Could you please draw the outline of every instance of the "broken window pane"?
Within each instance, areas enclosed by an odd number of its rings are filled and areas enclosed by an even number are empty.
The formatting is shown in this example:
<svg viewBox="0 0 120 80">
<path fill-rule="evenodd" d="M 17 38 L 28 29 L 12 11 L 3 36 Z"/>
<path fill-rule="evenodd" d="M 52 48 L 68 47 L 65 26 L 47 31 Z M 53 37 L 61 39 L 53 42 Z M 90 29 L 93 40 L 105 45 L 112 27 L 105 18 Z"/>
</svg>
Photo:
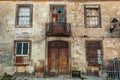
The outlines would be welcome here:
<svg viewBox="0 0 120 80">
<path fill-rule="evenodd" d="M 99 18 L 100 20 L 99 16 L 100 18 L 99 10 L 99 6 L 94 6 L 90 7 L 90 4 L 88 7 L 86 4 L 85 9 L 85 21 L 86 25 L 85 23 L 86 27 L 99 27 L 100 25 L 100 21 Z"/>
<path fill-rule="evenodd" d="M 60 5 L 62 6 L 58 6 L 54 5 L 56 6 L 52 6 L 52 11 L 53 9 L 52 14 L 52 19 L 53 21 L 51 22 L 65 22 L 65 10 L 64 6 Z"/>
</svg>

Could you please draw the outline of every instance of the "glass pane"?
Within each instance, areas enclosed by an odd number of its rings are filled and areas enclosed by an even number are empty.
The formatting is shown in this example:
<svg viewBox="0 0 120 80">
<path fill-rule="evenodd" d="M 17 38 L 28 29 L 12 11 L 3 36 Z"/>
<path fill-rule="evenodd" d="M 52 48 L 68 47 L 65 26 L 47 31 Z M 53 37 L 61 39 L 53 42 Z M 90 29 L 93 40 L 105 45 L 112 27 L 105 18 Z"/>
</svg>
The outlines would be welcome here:
<svg viewBox="0 0 120 80">
<path fill-rule="evenodd" d="M 22 53 L 21 54 L 22 50 L 22 43 L 17 43 L 17 47 L 16 45 L 17 49 L 16 47 L 16 53 L 17 55 L 21 55 Z"/>
<path fill-rule="evenodd" d="M 29 22 L 30 17 L 24 17 L 24 20 L 28 20 Z"/>
<path fill-rule="evenodd" d="M 86 19 L 87 21 L 86 22 L 88 26 L 94 26 L 98 25 L 98 20 L 99 22 L 98 17 L 99 17 L 98 13 L 98 9 L 94 8 L 89 8 L 87 9 L 86 10 Z"/>
<path fill-rule="evenodd" d="M 95 18 L 96 17 L 92 17 L 92 22 L 93 24 L 91 25 L 96 25 L 95 21 L 96 23 Z"/>
<path fill-rule="evenodd" d="M 64 8 L 59 7 L 55 7 L 53 12 L 59 14 L 64 14 Z"/>
<path fill-rule="evenodd" d="M 28 54 L 28 43 L 24 43 L 23 46 L 23 54 L 26 55 Z"/>
<path fill-rule="evenodd" d="M 64 16 L 59 16 L 58 18 L 58 22 L 64 22 L 65 20 L 64 21 Z"/>
<path fill-rule="evenodd" d="M 19 25 L 24 25 L 24 21 L 23 20 L 19 20 L 19 24 L 18 22 Z"/>
<path fill-rule="evenodd" d="M 96 25 L 98 25 L 98 17 L 95 17 Z"/>
<path fill-rule="evenodd" d="M 55 7 L 53 10 L 53 13 L 57 13 L 57 11 Z"/>
<path fill-rule="evenodd" d="M 63 15 L 64 13 L 64 8 L 59 8 L 59 10 L 60 10 Z"/>
<path fill-rule="evenodd" d="M 19 17 L 19 20 L 18 25 L 29 25 L 30 18 L 28 17 Z"/>
<path fill-rule="evenodd" d="M 90 26 L 92 26 L 92 17 L 90 17 Z"/>
<path fill-rule="evenodd" d="M 20 7 L 19 10 L 19 16 L 30 16 L 30 8 L 28 7 Z"/>
</svg>

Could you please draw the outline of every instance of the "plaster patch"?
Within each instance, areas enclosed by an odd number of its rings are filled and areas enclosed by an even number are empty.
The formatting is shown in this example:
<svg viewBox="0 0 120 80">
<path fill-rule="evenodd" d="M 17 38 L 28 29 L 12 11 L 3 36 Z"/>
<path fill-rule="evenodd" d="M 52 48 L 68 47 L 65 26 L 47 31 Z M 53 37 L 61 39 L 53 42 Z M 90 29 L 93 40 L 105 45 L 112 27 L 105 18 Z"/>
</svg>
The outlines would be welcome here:
<svg viewBox="0 0 120 80">
<path fill-rule="evenodd" d="M 75 46 L 74 49 L 76 50 L 80 50 L 80 46 Z"/>
</svg>

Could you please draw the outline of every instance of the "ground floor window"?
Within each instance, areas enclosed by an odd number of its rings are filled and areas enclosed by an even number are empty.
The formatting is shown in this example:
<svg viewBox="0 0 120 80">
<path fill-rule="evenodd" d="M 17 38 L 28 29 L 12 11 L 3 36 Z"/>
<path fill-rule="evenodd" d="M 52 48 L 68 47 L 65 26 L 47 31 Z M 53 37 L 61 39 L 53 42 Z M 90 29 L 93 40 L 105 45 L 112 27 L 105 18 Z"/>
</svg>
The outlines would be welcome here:
<svg viewBox="0 0 120 80">
<path fill-rule="evenodd" d="M 15 51 L 14 55 L 16 55 L 14 57 L 15 61 L 15 65 L 28 65 L 29 63 L 31 51 L 31 41 L 16 41 L 14 42 L 15 46 Z"/>
<path fill-rule="evenodd" d="M 88 41 L 87 39 L 86 44 L 86 59 L 88 63 L 89 66 L 96 66 L 102 64 L 102 54 L 103 56 L 102 49 L 102 41 Z"/>
</svg>

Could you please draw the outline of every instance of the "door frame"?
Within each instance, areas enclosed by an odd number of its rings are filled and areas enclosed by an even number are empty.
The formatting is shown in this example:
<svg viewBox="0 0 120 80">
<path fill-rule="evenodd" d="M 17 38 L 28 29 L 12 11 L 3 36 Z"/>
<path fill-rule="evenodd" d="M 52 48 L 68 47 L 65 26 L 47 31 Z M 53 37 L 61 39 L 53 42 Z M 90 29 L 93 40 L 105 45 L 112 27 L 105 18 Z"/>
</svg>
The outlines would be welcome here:
<svg viewBox="0 0 120 80">
<path fill-rule="evenodd" d="M 69 61 L 68 66 L 69 64 L 68 68 L 69 66 L 68 72 L 69 73 L 65 75 L 71 75 L 71 68 L 72 64 L 71 55 L 71 46 L 70 41 L 66 40 L 46 40 L 46 43 L 45 54 L 46 52 L 45 57 L 45 65 L 46 63 L 45 68 L 45 75 L 49 75 L 48 72 L 48 46 L 49 42 L 57 42 L 55 41 L 63 42 L 67 42 L 68 44 L 68 59 Z"/>
</svg>

